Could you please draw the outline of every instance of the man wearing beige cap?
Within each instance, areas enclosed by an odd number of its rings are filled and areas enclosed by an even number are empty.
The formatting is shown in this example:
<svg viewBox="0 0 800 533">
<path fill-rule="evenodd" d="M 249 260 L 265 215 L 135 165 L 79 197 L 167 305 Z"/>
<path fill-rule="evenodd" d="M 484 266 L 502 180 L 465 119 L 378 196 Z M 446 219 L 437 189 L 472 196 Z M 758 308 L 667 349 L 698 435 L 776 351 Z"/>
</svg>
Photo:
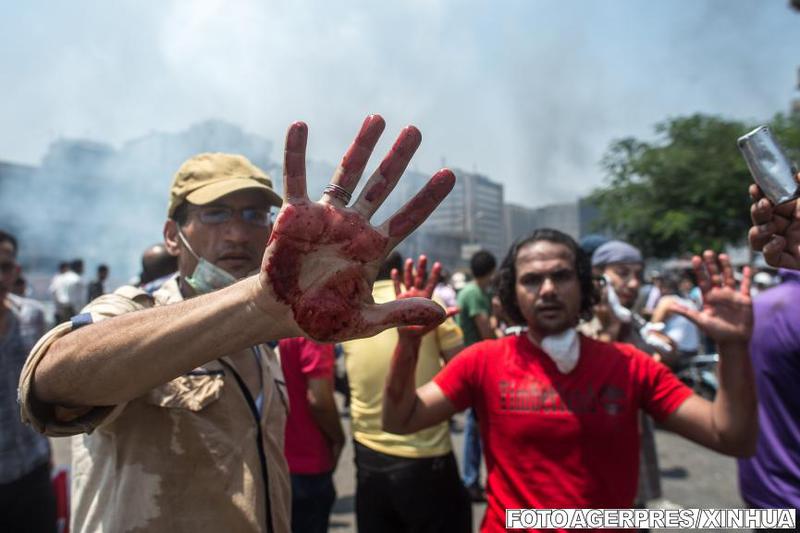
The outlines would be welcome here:
<svg viewBox="0 0 800 533">
<path fill-rule="evenodd" d="M 284 201 L 276 193 L 268 176 L 240 155 L 203 154 L 186 161 L 174 178 L 164 232 L 165 246 L 178 257 L 178 274 L 151 296 L 138 288 L 124 287 L 91 303 L 81 313 L 44 336 L 31 353 L 22 372 L 19 395 L 23 419 L 50 436 L 81 435 L 73 439 L 72 530 L 77 531 L 289 531 L 289 478 L 282 448 L 287 401 L 279 363 L 267 343 L 281 338 L 305 336 L 328 342 L 367 336 L 402 324 L 435 324 L 444 320 L 444 311 L 432 301 L 412 298 L 378 306 L 371 301 L 371 287 L 384 256 L 427 217 L 452 188 L 455 179 L 449 170 L 440 170 L 406 206 L 379 227 L 368 221 L 395 185 L 422 139 L 414 126 L 405 128 L 354 204 L 347 205 L 385 124 L 379 115 L 368 116 L 319 202 L 310 201 L 306 193 L 305 156 L 307 129 L 304 123 L 294 123 L 287 133 L 284 169 Z M 272 207 L 283 206 L 272 228 Z"/>
</svg>

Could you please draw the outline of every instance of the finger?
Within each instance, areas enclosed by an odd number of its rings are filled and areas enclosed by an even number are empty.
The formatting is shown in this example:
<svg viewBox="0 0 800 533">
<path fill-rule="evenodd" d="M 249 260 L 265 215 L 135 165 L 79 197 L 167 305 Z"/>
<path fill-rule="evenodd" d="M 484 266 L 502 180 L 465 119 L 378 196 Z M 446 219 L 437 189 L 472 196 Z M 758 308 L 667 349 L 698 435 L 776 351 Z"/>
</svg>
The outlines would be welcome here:
<svg viewBox="0 0 800 533">
<path fill-rule="evenodd" d="M 349 197 L 353 192 L 373 150 L 385 126 L 385 120 L 379 115 L 370 115 L 365 119 L 359 132 L 343 157 L 331 180 L 331 184 L 338 186 L 346 192 L 348 199 L 328 192 L 323 193 L 322 201 L 342 207 L 348 203 Z"/>
<path fill-rule="evenodd" d="M 392 249 L 410 233 L 420 225 L 451 191 L 455 183 L 455 175 L 448 169 L 442 169 L 436 173 L 418 193 L 396 213 L 381 226 L 381 230 L 389 234 L 387 248 Z"/>
<path fill-rule="evenodd" d="M 404 283 L 406 290 L 410 289 L 414 287 L 413 276 L 413 259 L 409 258 L 405 260 L 404 269 Z"/>
<path fill-rule="evenodd" d="M 408 126 L 401 131 L 389 153 L 385 156 L 378 169 L 373 173 L 353 206 L 353 208 L 369 219 L 381 205 L 394 188 L 420 144 L 422 139 L 420 131 L 415 126 Z"/>
<path fill-rule="evenodd" d="M 400 281 L 400 277 L 398 269 L 393 268 L 391 272 L 391 278 L 393 282 L 395 292 L 395 296 L 399 296 L 402 292 L 401 284 Z"/>
<path fill-rule="evenodd" d="M 787 229 L 791 223 L 790 219 L 777 214 L 773 217 L 772 222 L 775 227 L 775 233 L 783 234 Z"/>
<path fill-rule="evenodd" d="M 721 286 L 721 279 L 717 262 L 716 254 L 711 250 L 706 250 L 703 254 L 703 258 L 706 269 L 709 274 L 711 286 L 716 287 Z"/>
<path fill-rule="evenodd" d="M 461 310 L 457 307 L 448 307 L 446 310 L 446 314 L 447 318 L 451 318 L 458 314 Z"/>
<path fill-rule="evenodd" d="M 306 189 L 306 172 L 305 161 L 308 131 L 307 125 L 303 122 L 293 122 L 287 131 L 285 146 L 283 174 L 284 180 L 284 199 L 288 201 L 293 200 L 301 200 L 307 198 Z"/>
<path fill-rule="evenodd" d="M 733 269 L 731 264 L 729 256 L 726 254 L 719 254 L 719 263 L 721 267 L 722 271 L 722 283 L 726 286 L 732 289 L 736 289 L 736 281 L 734 275 Z"/>
<path fill-rule="evenodd" d="M 748 187 L 748 192 L 754 202 L 756 202 L 762 198 L 763 198 L 763 194 L 760 188 L 757 184 L 753 183 Z"/>
<path fill-rule="evenodd" d="M 773 217 L 773 205 L 767 198 L 762 198 L 751 205 L 751 219 L 754 224 L 763 224 L 769 222 Z"/>
<path fill-rule="evenodd" d="M 420 255 L 417 263 L 416 274 L 414 282 L 414 287 L 419 290 L 423 289 L 425 282 L 426 277 L 427 261 L 427 257 L 424 255 Z"/>
<path fill-rule="evenodd" d="M 366 328 L 372 336 L 376 332 L 390 327 L 421 326 L 426 328 L 434 327 L 444 321 L 446 314 L 445 310 L 437 303 L 427 298 L 406 298 L 378 305 L 374 304 L 366 305 L 363 316 L 366 324 Z"/>
<path fill-rule="evenodd" d="M 437 284 L 438 284 L 441 276 L 441 271 L 442 267 L 441 263 L 437 261 L 433 266 L 425 288 L 425 294 L 429 297 L 431 297 Z"/>
<path fill-rule="evenodd" d="M 751 249 L 755 251 L 761 251 L 766 244 L 772 239 L 775 234 L 775 224 L 771 222 L 768 223 L 754 226 L 748 231 L 748 239 Z"/>
<path fill-rule="evenodd" d="M 745 266 L 742 272 L 743 276 L 741 285 L 740 290 L 741 294 L 749 297 L 750 295 L 751 284 L 752 276 L 752 270 L 749 266 Z"/>
<path fill-rule="evenodd" d="M 798 204 L 795 202 L 791 202 L 775 207 L 765 198 L 751 205 L 751 219 L 754 226 L 770 224 L 774 225 L 773 233 L 783 233 L 793 220 L 800 218 L 800 215 L 794 213 L 794 208 L 787 204 Z"/>
<path fill-rule="evenodd" d="M 763 248 L 762 251 L 766 262 L 770 265 L 777 268 L 785 267 L 786 268 L 793 268 L 789 266 L 791 257 L 785 252 L 786 246 L 786 242 L 785 238 L 779 235 L 775 235 L 770 240 Z"/>
<path fill-rule="evenodd" d="M 698 284 L 703 295 L 710 291 L 711 285 L 708 275 L 703 265 L 703 260 L 698 256 L 693 256 L 691 262 Z"/>
</svg>

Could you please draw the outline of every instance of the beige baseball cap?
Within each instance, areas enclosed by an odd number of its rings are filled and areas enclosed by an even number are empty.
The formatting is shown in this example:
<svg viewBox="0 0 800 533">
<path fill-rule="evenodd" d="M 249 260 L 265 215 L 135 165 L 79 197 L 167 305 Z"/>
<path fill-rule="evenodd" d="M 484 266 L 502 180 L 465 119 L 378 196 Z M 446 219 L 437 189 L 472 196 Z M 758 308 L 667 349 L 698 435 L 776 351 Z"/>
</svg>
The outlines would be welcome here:
<svg viewBox="0 0 800 533">
<path fill-rule="evenodd" d="M 248 159 L 241 155 L 220 153 L 204 153 L 195 156 L 184 162 L 174 176 L 170 191 L 170 198 L 168 208 L 168 217 L 172 217 L 178 206 L 187 201 L 196 205 L 205 205 L 233 192 L 246 189 L 257 189 L 263 191 L 270 205 L 281 207 L 282 198 L 274 191 L 270 176 L 251 163 Z"/>
</svg>

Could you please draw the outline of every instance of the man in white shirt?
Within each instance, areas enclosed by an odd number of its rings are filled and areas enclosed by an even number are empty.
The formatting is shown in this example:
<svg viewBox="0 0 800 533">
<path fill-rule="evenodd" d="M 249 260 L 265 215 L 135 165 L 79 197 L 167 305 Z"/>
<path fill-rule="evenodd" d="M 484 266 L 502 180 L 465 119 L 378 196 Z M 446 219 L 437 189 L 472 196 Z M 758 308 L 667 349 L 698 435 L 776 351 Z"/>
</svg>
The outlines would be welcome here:
<svg viewBox="0 0 800 533">
<path fill-rule="evenodd" d="M 48 290 L 52 297 L 55 307 L 55 319 L 56 323 L 60 323 L 70 319 L 75 313 L 70 307 L 69 302 L 69 294 L 67 288 L 67 278 L 65 277 L 70 271 L 70 264 L 67 262 L 61 262 L 59 265 L 59 271 L 52 279 Z"/>
</svg>

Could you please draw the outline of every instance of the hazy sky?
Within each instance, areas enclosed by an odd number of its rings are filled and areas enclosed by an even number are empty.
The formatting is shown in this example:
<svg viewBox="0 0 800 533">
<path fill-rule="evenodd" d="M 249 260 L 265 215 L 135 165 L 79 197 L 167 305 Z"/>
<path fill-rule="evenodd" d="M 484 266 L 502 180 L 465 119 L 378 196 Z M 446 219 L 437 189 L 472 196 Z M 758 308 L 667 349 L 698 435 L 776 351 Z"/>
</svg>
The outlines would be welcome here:
<svg viewBox="0 0 800 533">
<path fill-rule="evenodd" d="M 650 136 L 653 124 L 667 117 L 700 111 L 760 121 L 789 108 L 800 64 L 800 14 L 790 9 L 786 0 L 580 1 L 449 1 L 359 2 L 242 0 L 29 2 L 5 2 L 0 19 L 0 63 L 4 80 L 0 87 L 0 160 L 37 163 L 49 142 L 59 137 L 85 137 L 117 144 L 152 131 L 177 131 L 209 117 L 228 120 L 276 141 L 274 157 L 279 159 L 285 127 L 293 120 L 304 119 L 310 126 L 310 157 L 336 163 L 367 112 L 381 112 L 389 123 L 378 152 L 384 153 L 398 130 L 408 122 L 420 126 L 424 139 L 413 166 L 429 173 L 446 164 L 484 173 L 506 185 L 506 200 L 533 206 L 574 199 L 602 181 L 598 161 L 611 140 L 627 135 Z"/>
</svg>

